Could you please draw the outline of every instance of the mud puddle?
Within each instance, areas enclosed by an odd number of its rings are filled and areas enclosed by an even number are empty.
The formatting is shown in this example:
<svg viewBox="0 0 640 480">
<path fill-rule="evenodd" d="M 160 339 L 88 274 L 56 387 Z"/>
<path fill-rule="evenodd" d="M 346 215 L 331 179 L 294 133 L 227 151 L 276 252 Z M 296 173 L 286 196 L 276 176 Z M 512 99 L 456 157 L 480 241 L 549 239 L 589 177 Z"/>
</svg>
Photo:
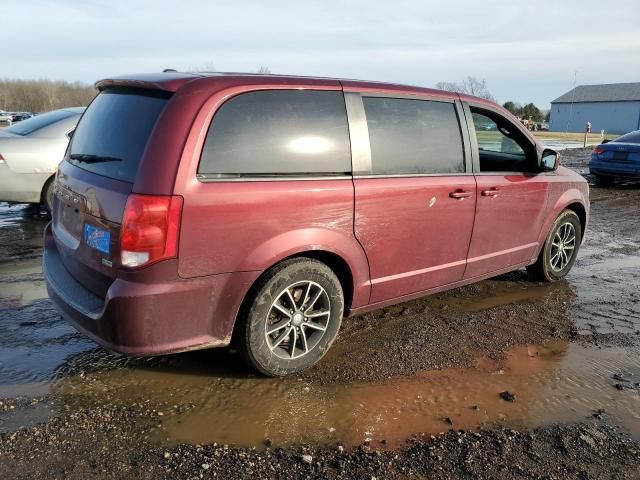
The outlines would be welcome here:
<svg viewBox="0 0 640 480">
<path fill-rule="evenodd" d="M 16 409 L 11 409 L 3 413 L 0 413 L 0 433 L 12 432 L 22 428 L 28 428 L 46 421 L 54 414 L 50 406 L 44 403 L 40 403 L 31 407 Z"/>
<path fill-rule="evenodd" d="M 270 379 L 241 376 L 215 376 L 210 369 L 187 371 L 183 368 L 143 368 L 121 369 L 63 378 L 50 383 L 49 392 L 54 400 L 53 411 L 46 409 L 38 414 L 55 414 L 56 410 L 99 408 L 102 404 L 131 405 L 143 404 L 153 408 L 156 427 L 153 440 L 168 445 L 183 443 L 199 444 L 212 443 L 261 447 L 268 441 L 275 446 L 286 446 L 299 443 L 359 445 L 366 441 L 376 448 L 393 448 L 403 444 L 416 433 L 436 434 L 449 429 L 475 429 L 481 426 L 533 427 L 561 422 L 578 421 L 601 409 L 640 439 L 640 358 L 638 349 L 608 348 L 597 351 L 565 342 L 556 342 L 544 347 L 515 347 L 502 362 L 480 357 L 476 368 L 426 371 L 411 377 L 397 377 L 386 382 L 321 385 L 299 379 Z M 0 413 L 0 430 L 7 421 L 14 427 L 19 423 L 13 414 L 7 419 Z M 507 401 L 501 395 L 502 391 L 515 395 L 514 401 Z M 26 410 L 25 424 L 29 425 L 33 410 Z"/>
<path fill-rule="evenodd" d="M 517 286 L 506 284 L 496 289 L 491 295 L 484 298 L 471 298 L 453 299 L 443 305 L 450 306 L 459 311 L 471 313 L 491 309 L 500 306 L 513 304 L 517 303 L 532 302 L 543 299 L 553 289 L 558 289 L 558 286 L 546 284 L 538 285 Z M 563 289 L 567 285 L 563 285 L 559 288 Z"/>
<path fill-rule="evenodd" d="M 477 368 L 427 371 L 411 377 L 403 377 L 380 383 L 317 386 L 303 382 L 260 381 L 251 387 L 237 389 L 227 382 L 187 413 L 170 415 L 162 423 L 160 435 L 172 442 L 207 443 L 212 442 L 259 446 L 268 438 L 276 445 L 304 442 L 318 444 L 338 442 L 351 447 L 366 442 L 379 447 L 397 447 L 418 432 L 435 434 L 450 429 L 475 429 L 482 425 L 494 424 L 529 427 L 581 419 L 598 409 L 604 409 L 640 439 L 640 395 L 632 388 L 621 391 L 613 388 L 613 375 L 621 371 L 640 380 L 640 363 L 621 350 L 600 351 L 596 356 L 580 347 L 560 343 L 545 347 L 520 347 L 511 351 L 504 362 L 496 362 L 485 358 L 479 359 Z M 509 402 L 500 397 L 502 392 L 514 393 L 516 400 Z"/>
</svg>

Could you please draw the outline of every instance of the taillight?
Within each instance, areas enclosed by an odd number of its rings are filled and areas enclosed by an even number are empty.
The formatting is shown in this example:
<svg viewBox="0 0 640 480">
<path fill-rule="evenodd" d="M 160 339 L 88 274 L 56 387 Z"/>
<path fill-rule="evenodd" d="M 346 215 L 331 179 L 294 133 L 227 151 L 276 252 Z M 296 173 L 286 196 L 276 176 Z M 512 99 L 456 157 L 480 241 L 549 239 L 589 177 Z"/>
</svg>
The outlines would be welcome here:
<svg viewBox="0 0 640 480">
<path fill-rule="evenodd" d="M 600 147 L 597 147 L 593 149 L 592 153 L 596 155 L 599 155 L 605 152 L 605 150 L 604 149 Z"/>
<path fill-rule="evenodd" d="M 179 228 L 182 208 L 182 196 L 159 196 L 132 194 L 128 198 L 123 216 L 120 239 L 121 255 L 121 265 L 128 267 L 140 267 L 161 260 L 177 256 Z"/>
</svg>

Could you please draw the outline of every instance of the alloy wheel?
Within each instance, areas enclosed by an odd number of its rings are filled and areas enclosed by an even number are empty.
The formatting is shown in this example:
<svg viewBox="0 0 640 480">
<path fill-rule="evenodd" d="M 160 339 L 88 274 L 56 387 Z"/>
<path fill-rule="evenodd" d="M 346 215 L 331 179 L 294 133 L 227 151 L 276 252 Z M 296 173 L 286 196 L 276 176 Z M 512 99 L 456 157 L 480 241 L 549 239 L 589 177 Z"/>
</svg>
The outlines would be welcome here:
<svg viewBox="0 0 640 480">
<path fill-rule="evenodd" d="M 265 338 L 268 346 L 272 353 L 283 359 L 294 359 L 302 357 L 314 349 L 320 341 L 327 330 L 331 316 L 331 312 L 329 296 L 323 287 L 314 281 L 304 281 L 292 284 L 281 291 L 271 305 L 265 323 Z"/>
<path fill-rule="evenodd" d="M 562 271 L 570 262 L 574 253 L 576 245 L 576 233 L 574 225 L 569 222 L 567 222 L 560 225 L 555 234 L 552 241 L 550 255 L 550 260 L 551 268 L 556 272 Z"/>
</svg>

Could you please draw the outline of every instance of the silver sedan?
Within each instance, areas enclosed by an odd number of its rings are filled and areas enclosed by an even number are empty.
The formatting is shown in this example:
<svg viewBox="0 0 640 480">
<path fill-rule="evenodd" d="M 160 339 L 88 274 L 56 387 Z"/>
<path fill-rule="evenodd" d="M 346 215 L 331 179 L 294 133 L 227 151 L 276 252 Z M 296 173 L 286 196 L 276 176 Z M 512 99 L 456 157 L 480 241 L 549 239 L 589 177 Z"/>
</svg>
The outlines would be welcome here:
<svg viewBox="0 0 640 480">
<path fill-rule="evenodd" d="M 76 107 L 52 111 L 15 124 L 10 127 L 0 130 L 0 201 L 41 204 L 50 209 L 53 191 L 53 180 L 56 169 L 63 157 L 71 135 L 85 107 Z"/>
</svg>

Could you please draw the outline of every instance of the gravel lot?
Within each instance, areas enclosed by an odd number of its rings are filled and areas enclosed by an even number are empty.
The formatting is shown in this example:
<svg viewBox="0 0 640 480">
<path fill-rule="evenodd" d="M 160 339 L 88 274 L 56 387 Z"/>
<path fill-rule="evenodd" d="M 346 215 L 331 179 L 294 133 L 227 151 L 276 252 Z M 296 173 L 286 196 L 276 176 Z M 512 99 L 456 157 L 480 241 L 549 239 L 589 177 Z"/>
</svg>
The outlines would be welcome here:
<svg viewBox="0 0 640 480">
<path fill-rule="evenodd" d="M 346 320 L 337 342 L 321 364 L 298 378 L 264 380 L 243 366 L 234 352 L 222 350 L 134 360 L 106 352 L 62 322 L 46 296 L 39 264 L 41 233 L 46 223 L 36 212 L 19 206 L 0 208 L 0 478 L 499 478 L 640 478 L 640 185 L 622 185 L 612 189 L 592 189 L 592 216 L 586 243 L 568 280 L 552 285 L 531 282 L 523 271 Z M 563 163 L 586 174 L 587 149 L 563 151 Z"/>
</svg>

